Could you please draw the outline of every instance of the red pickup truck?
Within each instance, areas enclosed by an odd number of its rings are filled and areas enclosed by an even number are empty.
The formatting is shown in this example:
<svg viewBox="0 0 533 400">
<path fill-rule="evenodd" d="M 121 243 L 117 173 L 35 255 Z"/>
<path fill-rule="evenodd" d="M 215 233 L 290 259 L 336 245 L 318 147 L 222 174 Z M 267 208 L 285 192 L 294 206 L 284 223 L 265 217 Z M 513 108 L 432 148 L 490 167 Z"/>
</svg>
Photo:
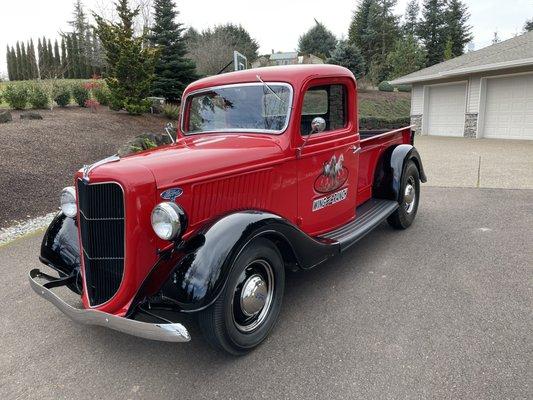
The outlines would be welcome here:
<svg viewBox="0 0 533 400">
<path fill-rule="evenodd" d="M 184 92 L 176 142 L 159 148 L 124 157 L 114 156 L 83 168 L 74 176 L 74 185 L 61 192 L 61 209 L 44 236 L 39 260 L 57 272 L 55 277 L 35 269 L 28 275 L 33 290 L 80 323 L 99 325 L 149 339 L 176 342 L 190 341 L 190 335 L 183 322 L 183 314 L 194 314 L 209 343 L 232 354 L 243 354 L 261 343 L 273 328 L 281 309 L 286 270 L 303 270 L 315 267 L 347 249 L 386 219 L 393 228 L 404 229 L 410 226 L 416 215 L 420 197 L 420 181 L 427 181 L 419 154 L 413 146 L 413 133 L 409 127 L 386 132 L 360 131 L 358 125 L 356 79 L 347 69 L 329 64 L 254 69 L 205 78 L 190 85 Z M 73 307 L 51 290 L 62 285 L 81 295 L 81 307 Z"/>
</svg>

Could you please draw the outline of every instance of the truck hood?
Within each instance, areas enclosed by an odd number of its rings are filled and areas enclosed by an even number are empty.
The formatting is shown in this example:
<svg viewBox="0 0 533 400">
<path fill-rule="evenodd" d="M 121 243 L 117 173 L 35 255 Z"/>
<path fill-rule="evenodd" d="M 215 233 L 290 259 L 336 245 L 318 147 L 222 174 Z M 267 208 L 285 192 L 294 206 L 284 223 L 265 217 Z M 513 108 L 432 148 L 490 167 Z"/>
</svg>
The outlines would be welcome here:
<svg viewBox="0 0 533 400">
<path fill-rule="evenodd" d="M 260 135 L 233 134 L 217 135 L 212 134 L 182 138 L 175 144 L 125 157 L 118 162 L 113 164 L 111 168 L 117 168 L 123 171 L 130 169 L 135 170 L 137 166 L 142 166 L 151 171 L 154 177 L 158 189 L 169 187 L 176 184 L 183 184 L 205 179 L 254 166 L 281 158 L 282 150 L 278 137 L 274 136 Z"/>
</svg>

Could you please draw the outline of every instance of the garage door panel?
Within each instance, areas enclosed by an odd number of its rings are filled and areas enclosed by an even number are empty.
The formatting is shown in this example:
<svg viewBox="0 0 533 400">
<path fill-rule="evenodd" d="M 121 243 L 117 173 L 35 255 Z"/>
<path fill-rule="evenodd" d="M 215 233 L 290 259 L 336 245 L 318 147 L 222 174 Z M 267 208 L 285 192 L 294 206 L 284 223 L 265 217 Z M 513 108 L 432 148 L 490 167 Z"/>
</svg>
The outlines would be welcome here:
<svg viewBox="0 0 533 400">
<path fill-rule="evenodd" d="M 445 136 L 463 136 L 464 131 L 466 100 L 466 83 L 455 84 L 430 87 L 428 92 L 429 96 L 427 118 L 427 133 L 430 135 Z"/>
<path fill-rule="evenodd" d="M 533 140 L 533 74 L 527 74 L 501 78 L 495 78 L 487 79 L 484 120 L 483 137 L 492 138 L 525 139 Z"/>
</svg>

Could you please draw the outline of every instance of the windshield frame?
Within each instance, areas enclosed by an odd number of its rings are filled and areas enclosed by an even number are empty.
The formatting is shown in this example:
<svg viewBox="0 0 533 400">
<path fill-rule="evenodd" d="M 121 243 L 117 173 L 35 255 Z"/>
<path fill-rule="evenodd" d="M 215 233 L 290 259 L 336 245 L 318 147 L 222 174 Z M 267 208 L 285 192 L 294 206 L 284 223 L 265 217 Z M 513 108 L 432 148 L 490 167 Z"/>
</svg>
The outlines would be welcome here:
<svg viewBox="0 0 533 400">
<path fill-rule="evenodd" d="M 180 127 L 181 131 L 184 136 L 192 136 L 205 134 L 222 133 L 255 133 L 275 135 L 281 135 L 286 131 L 289 125 L 291 116 L 292 116 L 294 92 L 292 85 L 286 82 L 279 82 L 265 82 L 269 87 L 278 86 L 283 86 L 289 90 L 289 95 L 287 101 L 287 112 L 284 126 L 279 130 L 260 129 L 232 128 L 212 130 L 207 131 L 189 132 L 185 131 L 185 113 L 188 112 L 190 97 L 207 92 L 219 89 L 225 89 L 235 87 L 240 87 L 261 86 L 268 90 L 265 84 L 258 82 L 238 83 L 208 87 L 196 90 L 188 93 L 182 102 L 183 106 L 180 118 Z"/>
</svg>

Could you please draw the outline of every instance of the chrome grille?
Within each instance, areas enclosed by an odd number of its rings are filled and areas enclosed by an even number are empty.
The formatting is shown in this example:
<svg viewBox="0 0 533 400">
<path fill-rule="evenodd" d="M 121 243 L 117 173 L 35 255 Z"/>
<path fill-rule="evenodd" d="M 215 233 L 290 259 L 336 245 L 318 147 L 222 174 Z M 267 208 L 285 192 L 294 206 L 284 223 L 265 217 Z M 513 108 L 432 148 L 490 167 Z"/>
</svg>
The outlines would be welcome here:
<svg viewBox="0 0 533 400">
<path fill-rule="evenodd" d="M 116 183 L 105 183 L 87 184 L 79 179 L 78 184 L 78 203 L 80 218 L 80 227 L 85 274 L 85 278 L 89 301 L 92 306 L 102 304 L 111 299 L 118 289 L 122 280 L 124 269 L 125 246 L 124 235 L 124 196 L 121 187 Z"/>
</svg>

